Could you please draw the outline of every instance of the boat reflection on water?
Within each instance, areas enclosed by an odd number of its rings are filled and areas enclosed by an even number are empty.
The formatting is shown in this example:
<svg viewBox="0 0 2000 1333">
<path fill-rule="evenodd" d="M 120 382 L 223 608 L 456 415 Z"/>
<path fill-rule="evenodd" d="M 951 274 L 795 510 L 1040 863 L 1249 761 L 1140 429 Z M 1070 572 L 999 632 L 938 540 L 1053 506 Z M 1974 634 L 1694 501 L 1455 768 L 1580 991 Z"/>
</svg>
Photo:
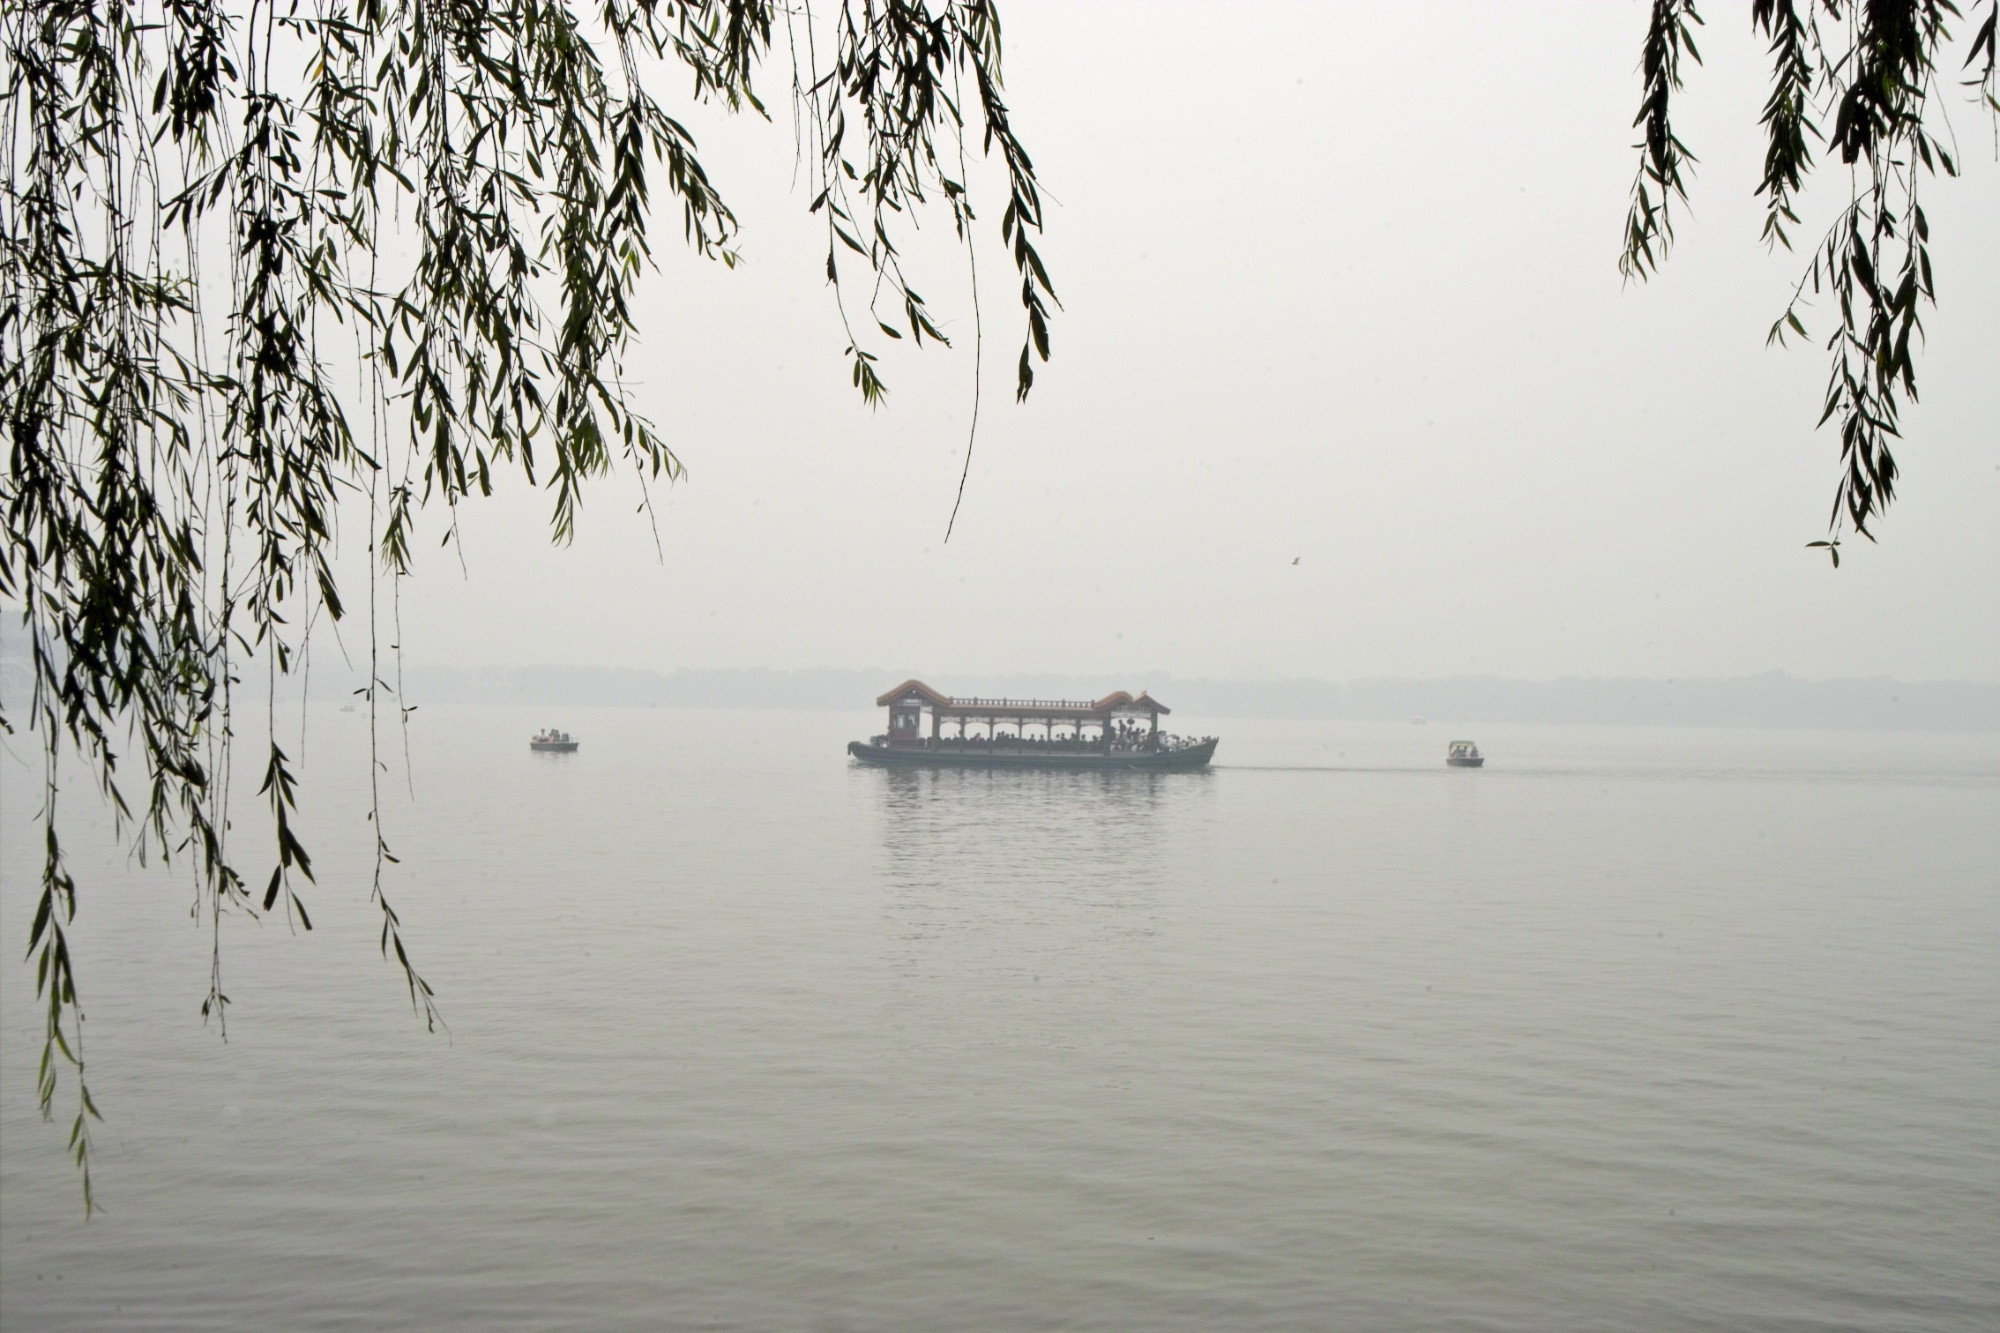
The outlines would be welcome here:
<svg viewBox="0 0 2000 1333">
<path fill-rule="evenodd" d="M 880 934 L 884 1014 L 903 1036 L 899 1049 L 927 1063 L 944 1051 L 1020 1047 L 1024 1038 L 1076 1045 L 1075 1023 L 1105 1035 L 1144 1007 L 1158 978 L 1157 951 L 1185 919 L 1188 897 L 1177 889 L 1192 868 L 1213 864 L 1219 784 L 1206 773 L 1066 772 L 1046 768 L 866 767 L 856 764 L 848 776 L 874 799 L 879 846 L 879 910 L 888 928 Z"/>
</svg>

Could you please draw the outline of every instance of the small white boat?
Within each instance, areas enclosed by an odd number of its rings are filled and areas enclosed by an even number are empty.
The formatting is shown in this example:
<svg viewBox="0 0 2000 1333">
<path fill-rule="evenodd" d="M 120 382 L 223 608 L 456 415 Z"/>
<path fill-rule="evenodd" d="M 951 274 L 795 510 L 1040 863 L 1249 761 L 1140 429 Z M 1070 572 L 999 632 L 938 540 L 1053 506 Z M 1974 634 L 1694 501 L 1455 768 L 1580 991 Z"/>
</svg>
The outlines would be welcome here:
<svg viewBox="0 0 2000 1333">
<path fill-rule="evenodd" d="M 531 751 L 549 752 L 572 752 L 578 749 L 580 743 L 566 732 L 553 729 L 545 729 L 531 737 L 529 744 Z"/>
<path fill-rule="evenodd" d="M 1485 762 L 1475 743 L 1469 740 L 1456 740 L 1449 743 L 1446 762 L 1448 766 L 1474 768 L 1482 767 Z"/>
</svg>

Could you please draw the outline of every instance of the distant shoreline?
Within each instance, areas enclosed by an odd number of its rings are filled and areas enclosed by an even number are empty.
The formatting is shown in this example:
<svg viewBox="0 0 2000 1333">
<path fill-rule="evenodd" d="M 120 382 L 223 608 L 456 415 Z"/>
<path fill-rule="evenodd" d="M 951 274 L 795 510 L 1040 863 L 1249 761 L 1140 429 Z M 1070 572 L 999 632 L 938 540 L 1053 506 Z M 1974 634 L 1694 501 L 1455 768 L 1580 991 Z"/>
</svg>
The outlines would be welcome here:
<svg viewBox="0 0 2000 1333">
<path fill-rule="evenodd" d="M 1584 677 L 1532 680 L 1486 675 L 1352 680 L 1181 678 L 1160 670 L 1086 675 L 958 673 L 905 668 L 713 669 L 660 670 L 566 665 L 484 667 L 408 664 L 400 672 L 410 705 L 452 704 L 658 707 L 870 712 L 879 693 L 914 675 L 952 693 L 1045 698 L 1096 698 L 1118 689 L 1149 691 L 1189 721 L 1238 717 L 1500 723 L 2000 732 L 2000 682 L 1903 681 L 1887 677 L 1810 680 L 1778 672 L 1736 677 L 1646 678 Z M 315 699 L 343 701 L 366 680 L 323 647 L 313 661 L 309 686 Z M 0 699 L 18 708 L 32 679 L 22 654 L 0 653 Z M 238 698 L 257 697 L 263 672 L 245 670 Z M 296 676 L 280 684 L 281 698 L 296 699 L 301 689 Z"/>
<path fill-rule="evenodd" d="M 1466 722 L 2000 732 L 2000 685 L 1977 682 L 1908 682 L 1885 678 L 1813 681 L 1778 673 L 1732 678 L 1570 678 L 1536 681 L 1489 676 L 1366 679 L 1357 681 L 1182 679 L 1157 671 L 1118 676 L 977 675 L 930 672 L 922 678 L 953 693 L 1039 697 L 1097 698 L 1114 689 L 1146 689 L 1184 716 Z M 688 669 L 670 672 L 623 668 L 542 665 L 506 668 L 408 667 L 404 674 L 411 704 L 498 704 L 869 711 L 878 693 L 918 673 L 912 670 L 832 668 L 794 670 Z"/>
</svg>

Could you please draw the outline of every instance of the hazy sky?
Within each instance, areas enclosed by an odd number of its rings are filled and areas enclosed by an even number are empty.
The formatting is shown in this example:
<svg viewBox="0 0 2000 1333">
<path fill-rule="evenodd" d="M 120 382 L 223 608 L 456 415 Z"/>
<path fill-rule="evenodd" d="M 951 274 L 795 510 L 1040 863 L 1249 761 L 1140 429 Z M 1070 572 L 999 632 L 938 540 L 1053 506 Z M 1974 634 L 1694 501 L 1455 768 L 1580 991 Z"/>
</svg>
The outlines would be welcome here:
<svg viewBox="0 0 2000 1333">
<path fill-rule="evenodd" d="M 1700 165 L 1677 253 L 1654 283 L 1623 289 L 1614 263 L 1631 174 L 1644 5 L 1005 4 L 1008 93 L 1052 201 L 1043 252 L 1065 308 L 1031 401 L 1011 401 L 1020 331 L 1006 257 L 991 238 L 979 254 L 987 329 L 986 398 L 965 507 L 949 546 L 941 540 L 960 469 L 974 371 L 965 261 L 939 217 L 915 283 L 949 319 L 956 350 L 886 355 L 890 405 L 871 413 L 853 391 L 782 104 L 776 125 L 690 111 L 708 166 L 745 221 L 743 268 L 708 267 L 677 250 L 678 218 L 666 217 L 631 367 L 637 395 L 690 468 L 658 504 L 659 552 L 629 473 L 597 485 L 572 548 L 549 547 L 546 499 L 519 482 L 463 511 L 463 560 L 433 552 L 404 594 L 404 651 L 413 662 L 610 664 L 650 668 L 904 664 L 934 674 L 1034 671 L 1314 676 L 1807 674 L 2000 679 L 2000 184 L 1990 124 L 1967 105 L 1952 107 L 1967 174 L 1929 192 L 1940 308 L 1927 316 L 1921 407 L 1908 413 L 1901 499 L 1838 573 L 1802 544 L 1822 535 L 1836 473 L 1834 435 L 1814 431 L 1826 366 L 1818 347 L 1766 351 L 1763 338 L 1804 262 L 1758 246 L 1764 56 L 1742 6 L 1716 3 L 1677 116 Z M 1807 237 L 1846 193 L 1845 174 L 1828 174 L 1808 200 Z M 984 220 L 996 226 L 1003 202 L 985 173 Z"/>
</svg>

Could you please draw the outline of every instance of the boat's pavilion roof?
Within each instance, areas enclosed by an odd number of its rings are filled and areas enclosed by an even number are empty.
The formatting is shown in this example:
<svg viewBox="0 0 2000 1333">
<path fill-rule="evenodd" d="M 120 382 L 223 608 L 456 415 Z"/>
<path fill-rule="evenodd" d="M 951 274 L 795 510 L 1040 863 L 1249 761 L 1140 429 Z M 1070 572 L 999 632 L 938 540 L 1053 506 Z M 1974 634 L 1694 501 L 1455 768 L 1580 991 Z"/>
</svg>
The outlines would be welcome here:
<svg viewBox="0 0 2000 1333">
<path fill-rule="evenodd" d="M 989 698 L 979 697 L 955 698 L 941 693 L 914 678 L 878 697 L 877 706 L 887 707 L 898 704 L 926 706 L 942 717 L 1011 717 L 1101 719 L 1120 713 L 1140 713 L 1156 716 L 1168 714 L 1172 711 L 1143 691 L 1135 696 L 1120 690 L 1095 701 Z"/>
</svg>

